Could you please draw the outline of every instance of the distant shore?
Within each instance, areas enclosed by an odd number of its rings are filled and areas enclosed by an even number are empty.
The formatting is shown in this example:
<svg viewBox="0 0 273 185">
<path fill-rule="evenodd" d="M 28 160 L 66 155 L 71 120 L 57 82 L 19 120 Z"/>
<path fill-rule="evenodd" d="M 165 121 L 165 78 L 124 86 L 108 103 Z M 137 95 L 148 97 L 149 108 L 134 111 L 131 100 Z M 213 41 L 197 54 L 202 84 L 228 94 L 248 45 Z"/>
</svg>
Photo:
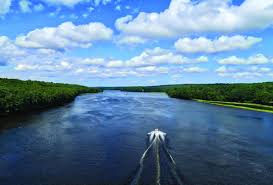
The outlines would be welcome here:
<svg viewBox="0 0 273 185">
<path fill-rule="evenodd" d="M 202 102 L 202 103 L 206 103 L 215 105 L 228 107 L 235 108 L 243 109 L 248 110 L 257 111 L 262 112 L 273 113 L 273 106 L 262 105 L 260 104 L 246 103 L 230 102 L 214 101 L 205 100 L 195 99 L 195 101 Z"/>
<path fill-rule="evenodd" d="M 204 103 L 208 103 L 216 105 L 229 107 L 236 108 L 273 113 L 273 82 L 264 82 L 260 83 L 242 83 L 220 84 L 222 83 L 214 84 L 181 84 L 171 85 L 149 86 L 141 86 L 121 87 L 101 88 L 104 89 L 111 89 L 124 91 L 139 92 L 163 92 L 167 93 L 169 97 L 180 99 L 191 100 L 197 100 Z"/>
</svg>

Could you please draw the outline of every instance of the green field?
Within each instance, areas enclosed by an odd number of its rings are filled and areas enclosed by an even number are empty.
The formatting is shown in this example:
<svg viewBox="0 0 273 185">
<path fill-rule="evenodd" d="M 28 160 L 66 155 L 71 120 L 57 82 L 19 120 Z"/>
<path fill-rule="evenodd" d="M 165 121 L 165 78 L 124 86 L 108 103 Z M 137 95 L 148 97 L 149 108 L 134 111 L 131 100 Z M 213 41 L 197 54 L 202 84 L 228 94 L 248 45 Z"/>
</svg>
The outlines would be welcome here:
<svg viewBox="0 0 273 185">
<path fill-rule="evenodd" d="M 264 112 L 273 113 L 273 106 L 261 105 L 260 104 L 246 103 L 229 102 L 214 101 L 204 100 L 196 100 L 196 101 L 204 103 L 207 103 L 220 106 L 224 106 L 233 108 L 237 108 L 249 110 Z"/>
<path fill-rule="evenodd" d="M 32 110 L 42 109 L 44 108 L 62 105 L 73 100 L 78 95 L 84 93 L 96 93 L 100 91 L 100 89 L 86 87 L 84 86 L 67 84 L 55 83 L 44 82 L 34 81 L 24 81 L 13 79 L 6 79 L 0 78 L 0 115 L 6 115 L 15 112 L 26 112 Z"/>
</svg>

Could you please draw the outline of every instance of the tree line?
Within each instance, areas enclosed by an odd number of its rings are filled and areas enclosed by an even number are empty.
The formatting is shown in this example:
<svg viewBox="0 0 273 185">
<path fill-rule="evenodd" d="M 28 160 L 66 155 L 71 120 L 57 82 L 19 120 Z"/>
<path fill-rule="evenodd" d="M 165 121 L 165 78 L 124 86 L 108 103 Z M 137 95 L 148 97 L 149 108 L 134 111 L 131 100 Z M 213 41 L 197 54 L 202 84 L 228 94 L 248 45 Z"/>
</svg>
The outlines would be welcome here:
<svg viewBox="0 0 273 185">
<path fill-rule="evenodd" d="M 57 83 L 46 82 L 34 81 L 23 81 L 15 79 L 8 79 L 0 78 L 0 115 L 3 115 L 14 112 L 22 112 L 50 107 L 64 104 L 71 101 L 78 95 L 84 93 L 96 93 L 100 91 L 100 89 L 87 87 L 78 85 L 65 84 Z"/>
<path fill-rule="evenodd" d="M 145 92 L 165 92 L 171 97 L 190 100 L 195 99 L 209 100 L 216 101 L 238 102 L 245 103 L 252 103 L 268 105 L 273 105 L 273 82 L 266 82 L 264 83 L 251 83 L 229 84 L 196 84 L 174 85 L 153 86 L 145 87 L 138 86 L 132 87 L 125 87 L 107 88 L 110 89 L 115 89 L 124 91 Z"/>
</svg>

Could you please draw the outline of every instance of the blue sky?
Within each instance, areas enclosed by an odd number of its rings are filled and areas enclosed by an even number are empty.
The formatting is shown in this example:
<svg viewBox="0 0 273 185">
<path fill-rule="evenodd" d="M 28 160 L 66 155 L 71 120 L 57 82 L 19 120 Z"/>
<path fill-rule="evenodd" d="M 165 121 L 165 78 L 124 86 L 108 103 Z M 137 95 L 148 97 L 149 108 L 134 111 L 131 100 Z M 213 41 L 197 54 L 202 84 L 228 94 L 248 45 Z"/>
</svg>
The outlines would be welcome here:
<svg viewBox="0 0 273 185">
<path fill-rule="evenodd" d="M 223 83 L 272 81 L 273 77 L 273 34 L 273 0 L 141 0 L 0 0 L 0 77 L 83 84 L 93 86 L 151 85 L 186 83 Z"/>
</svg>

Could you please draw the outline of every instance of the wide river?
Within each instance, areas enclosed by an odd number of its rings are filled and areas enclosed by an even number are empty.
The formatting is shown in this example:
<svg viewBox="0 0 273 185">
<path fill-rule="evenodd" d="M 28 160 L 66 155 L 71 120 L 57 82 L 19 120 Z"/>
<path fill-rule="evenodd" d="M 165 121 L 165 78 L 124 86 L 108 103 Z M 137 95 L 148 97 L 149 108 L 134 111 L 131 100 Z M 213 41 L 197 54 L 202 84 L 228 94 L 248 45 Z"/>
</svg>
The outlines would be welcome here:
<svg viewBox="0 0 273 185">
<path fill-rule="evenodd" d="M 190 101 L 171 99 L 167 95 L 158 93 L 128 93 L 116 91 L 107 91 L 99 94 L 88 94 L 77 97 L 74 102 L 64 106 L 32 114 L 0 119 L 0 125 L 6 125 L 0 131 L 0 185 L 119 185 L 128 184 L 136 175 L 140 158 L 147 147 L 147 133 L 158 128 L 166 133 L 166 145 L 174 160 L 181 176 L 189 183 L 197 185 L 272 185 L 273 181 L 273 114 L 222 107 Z M 155 183 L 153 175 L 156 167 L 149 162 L 154 157 L 150 151 L 145 162 L 141 183 L 149 185 Z M 172 184 L 171 176 L 166 175 L 167 165 L 163 156 L 160 160 L 161 166 L 161 185 Z M 159 151 L 160 156 L 164 152 Z"/>
</svg>

